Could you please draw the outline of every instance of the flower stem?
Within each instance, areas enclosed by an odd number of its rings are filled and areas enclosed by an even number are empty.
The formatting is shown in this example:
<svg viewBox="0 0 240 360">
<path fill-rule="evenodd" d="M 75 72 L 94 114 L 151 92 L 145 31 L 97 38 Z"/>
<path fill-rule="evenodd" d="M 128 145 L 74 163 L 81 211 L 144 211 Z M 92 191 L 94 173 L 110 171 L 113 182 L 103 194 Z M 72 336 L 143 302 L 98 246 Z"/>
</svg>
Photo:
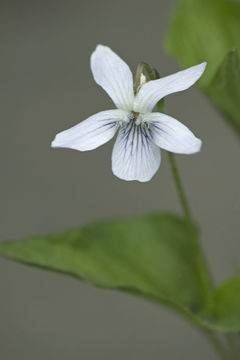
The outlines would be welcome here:
<svg viewBox="0 0 240 360">
<path fill-rule="evenodd" d="M 188 203 L 187 200 L 180 177 L 179 172 L 177 168 L 176 161 L 174 156 L 173 153 L 168 152 L 168 157 L 170 164 L 172 172 L 176 187 L 179 198 L 182 208 L 184 215 L 187 220 L 190 220 L 191 216 L 190 208 Z"/>
</svg>

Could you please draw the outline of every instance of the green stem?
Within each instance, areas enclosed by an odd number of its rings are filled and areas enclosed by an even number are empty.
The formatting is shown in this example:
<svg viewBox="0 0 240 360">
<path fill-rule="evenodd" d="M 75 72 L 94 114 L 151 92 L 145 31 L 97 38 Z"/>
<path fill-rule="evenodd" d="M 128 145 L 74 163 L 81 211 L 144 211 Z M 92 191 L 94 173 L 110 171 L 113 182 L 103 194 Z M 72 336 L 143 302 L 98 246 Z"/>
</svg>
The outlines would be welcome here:
<svg viewBox="0 0 240 360">
<path fill-rule="evenodd" d="M 183 187 L 177 167 L 174 155 L 172 153 L 168 152 L 168 157 L 170 164 L 172 172 L 176 187 L 179 198 L 182 208 L 184 215 L 186 219 L 190 220 L 191 216 L 190 208 L 187 201 L 185 193 Z"/>
</svg>

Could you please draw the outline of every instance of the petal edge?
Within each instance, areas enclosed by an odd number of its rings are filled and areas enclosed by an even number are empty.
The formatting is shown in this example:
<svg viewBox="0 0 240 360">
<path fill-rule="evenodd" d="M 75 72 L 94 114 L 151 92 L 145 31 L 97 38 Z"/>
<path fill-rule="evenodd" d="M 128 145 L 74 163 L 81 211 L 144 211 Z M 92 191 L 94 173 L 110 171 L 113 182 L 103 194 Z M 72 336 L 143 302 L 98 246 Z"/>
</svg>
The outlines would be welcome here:
<svg viewBox="0 0 240 360">
<path fill-rule="evenodd" d="M 187 127 L 177 120 L 165 114 L 159 113 L 144 114 L 144 120 L 151 123 L 153 135 L 153 141 L 157 146 L 170 152 L 181 154 L 193 154 L 201 151 L 202 141 L 196 137 Z"/>
<path fill-rule="evenodd" d="M 130 111 L 132 110 L 134 98 L 133 83 L 133 78 L 132 73 L 128 65 L 114 52 L 108 47 L 102 45 L 98 45 L 93 53 L 92 53 L 90 62 L 93 75 L 94 79 L 98 85 L 100 85 L 107 93 L 110 96 L 117 108 L 125 110 Z"/>
<path fill-rule="evenodd" d="M 117 109 L 112 110 L 103 111 L 89 117 L 89 118 L 70 128 L 57 134 L 51 145 L 52 147 L 57 148 L 69 148 L 81 151 L 85 151 L 92 150 L 102 145 L 111 139 L 115 134 L 117 130 L 118 125 L 118 121 L 122 121 L 126 120 L 128 115 L 125 111 Z"/>
<path fill-rule="evenodd" d="M 157 80 L 152 80 L 143 85 L 139 91 L 135 99 L 134 104 L 134 110 L 137 112 L 141 112 L 146 113 L 151 112 L 159 100 L 172 93 L 186 90 L 190 87 L 200 78 L 204 71 L 208 63 L 204 62 L 199 64 L 165 77 L 163 77 Z"/>
</svg>

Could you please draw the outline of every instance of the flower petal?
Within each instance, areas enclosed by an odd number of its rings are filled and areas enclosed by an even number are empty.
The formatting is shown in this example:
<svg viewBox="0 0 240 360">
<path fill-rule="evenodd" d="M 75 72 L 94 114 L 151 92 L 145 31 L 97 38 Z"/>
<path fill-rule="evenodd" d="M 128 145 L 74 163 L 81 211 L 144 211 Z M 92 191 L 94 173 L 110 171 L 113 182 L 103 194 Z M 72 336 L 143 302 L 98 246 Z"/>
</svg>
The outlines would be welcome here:
<svg viewBox="0 0 240 360">
<path fill-rule="evenodd" d="M 58 147 L 69 148 L 81 151 L 85 151 L 94 149 L 105 143 L 111 139 L 115 134 L 118 127 L 118 121 L 128 121 L 128 113 L 122 110 L 114 109 L 115 110 L 103 111 L 98 113 L 92 116 L 69 129 L 57 134 L 54 140 L 51 145 L 53 147 Z"/>
<path fill-rule="evenodd" d="M 153 80 L 148 82 L 142 86 L 137 95 L 134 102 L 134 110 L 137 112 L 142 112 L 144 113 L 151 112 L 159 100 L 170 94 L 188 89 L 191 86 L 200 78 L 204 71 L 207 63 L 205 62 L 200 64 L 178 72 L 169 76 L 164 77 L 157 80 Z"/>
<path fill-rule="evenodd" d="M 133 77 L 130 69 L 126 63 L 116 54 L 108 47 L 102 45 L 98 45 L 96 49 L 91 56 L 91 68 L 93 75 L 95 81 L 106 91 L 113 101 L 117 108 L 130 111 L 132 110 L 134 98 L 133 81 Z"/>
<path fill-rule="evenodd" d="M 200 139 L 196 138 L 194 134 L 184 125 L 175 119 L 167 115 L 160 113 L 152 113 L 143 115 L 143 120 L 149 123 L 151 123 L 151 127 L 153 136 L 153 142 L 161 148 L 174 153 L 188 154 L 192 154 L 200 151 L 202 143 Z"/>
<path fill-rule="evenodd" d="M 112 169 L 114 174 L 121 179 L 130 181 L 133 180 L 137 180 L 141 182 L 145 182 L 150 180 L 159 168 L 161 159 L 160 154 L 160 149 L 152 141 L 152 134 L 146 125 L 137 125 L 133 122 L 129 122 L 128 124 L 120 129 L 116 142 L 113 149 L 112 160 Z"/>
</svg>

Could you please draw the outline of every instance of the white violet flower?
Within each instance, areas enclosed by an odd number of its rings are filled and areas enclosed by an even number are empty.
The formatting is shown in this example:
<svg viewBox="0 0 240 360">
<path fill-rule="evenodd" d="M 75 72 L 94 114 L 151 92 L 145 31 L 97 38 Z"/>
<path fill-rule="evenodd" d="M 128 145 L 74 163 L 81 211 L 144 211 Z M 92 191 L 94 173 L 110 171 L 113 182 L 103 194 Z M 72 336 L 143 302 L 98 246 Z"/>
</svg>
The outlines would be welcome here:
<svg viewBox="0 0 240 360">
<path fill-rule="evenodd" d="M 134 94 L 133 76 L 127 64 L 108 47 L 99 44 L 91 56 L 91 68 L 95 81 L 107 92 L 118 109 L 99 112 L 69 129 L 58 134 L 50 146 L 75 149 L 81 151 L 93 150 L 110 140 L 119 130 L 112 154 L 112 171 L 118 177 L 125 180 L 137 180 L 141 182 L 149 181 L 159 168 L 161 159 L 160 148 L 175 153 L 192 154 L 200 151 L 201 141 L 185 126 L 175 119 L 165 114 L 152 111 L 159 100 L 172 93 L 185 90 L 194 84 L 202 75 L 206 66 L 206 61 L 200 64 L 166 77 L 145 82 L 144 76 L 141 77 L 138 92 Z"/>
</svg>

